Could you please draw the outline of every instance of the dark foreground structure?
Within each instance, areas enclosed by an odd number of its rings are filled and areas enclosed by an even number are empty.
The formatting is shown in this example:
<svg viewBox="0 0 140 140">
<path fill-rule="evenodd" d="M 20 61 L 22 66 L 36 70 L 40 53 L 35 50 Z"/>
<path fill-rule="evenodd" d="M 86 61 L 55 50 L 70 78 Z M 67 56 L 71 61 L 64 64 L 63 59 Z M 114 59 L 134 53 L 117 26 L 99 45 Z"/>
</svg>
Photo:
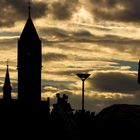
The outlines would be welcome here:
<svg viewBox="0 0 140 140">
<path fill-rule="evenodd" d="M 25 138 L 40 139 L 48 138 L 55 139 L 63 139 L 67 140 L 72 139 L 103 139 L 101 138 L 108 139 L 120 139 L 130 137 L 128 138 L 134 139 L 139 136 L 140 124 L 140 106 L 138 105 L 117 104 L 103 109 L 101 112 L 96 115 L 92 112 L 79 110 L 75 111 L 71 108 L 71 106 L 68 102 L 68 96 L 64 94 L 62 97 L 57 93 L 57 102 L 53 105 L 53 109 L 50 113 L 47 102 L 33 106 L 29 104 L 22 104 L 16 100 L 10 102 L 6 102 L 3 100 L 0 101 L 0 121 L 1 119 L 0 128 L 0 134 L 6 138 L 10 136 L 10 138 L 17 138 L 21 137 L 25 139 Z M 49 104 L 49 99 L 48 102 Z"/>
</svg>

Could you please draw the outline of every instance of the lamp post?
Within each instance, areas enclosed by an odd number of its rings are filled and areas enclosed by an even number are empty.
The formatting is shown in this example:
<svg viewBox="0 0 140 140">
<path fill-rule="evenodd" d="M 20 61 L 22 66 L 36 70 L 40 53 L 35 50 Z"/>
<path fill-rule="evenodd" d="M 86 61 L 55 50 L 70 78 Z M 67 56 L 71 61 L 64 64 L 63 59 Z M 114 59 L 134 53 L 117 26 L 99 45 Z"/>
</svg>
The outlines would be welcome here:
<svg viewBox="0 0 140 140">
<path fill-rule="evenodd" d="M 77 73 L 79 74 L 75 74 L 82 80 L 82 113 L 84 110 L 84 82 L 90 75 L 91 74 Z"/>
</svg>

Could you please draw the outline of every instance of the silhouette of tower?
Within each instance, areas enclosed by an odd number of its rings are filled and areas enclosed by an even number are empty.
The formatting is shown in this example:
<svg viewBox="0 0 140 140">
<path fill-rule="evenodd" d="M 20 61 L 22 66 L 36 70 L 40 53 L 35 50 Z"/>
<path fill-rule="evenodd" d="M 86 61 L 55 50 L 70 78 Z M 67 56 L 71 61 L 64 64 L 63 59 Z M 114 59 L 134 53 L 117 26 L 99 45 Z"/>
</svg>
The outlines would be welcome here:
<svg viewBox="0 0 140 140">
<path fill-rule="evenodd" d="M 140 61 L 139 59 L 138 68 L 138 77 L 137 81 L 140 85 Z"/>
<path fill-rule="evenodd" d="M 6 73 L 5 80 L 3 88 L 3 99 L 7 101 L 11 100 L 11 93 L 12 89 L 10 81 L 9 70 L 8 65 L 7 63 L 7 68 Z"/>
<path fill-rule="evenodd" d="M 24 28 L 18 41 L 18 97 L 19 101 L 27 103 L 33 103 L 41 101 L 41 71 L 42 61 L 42 57 L 41 40 L 40 40 L 34 25 L 32 20 L 31 17 L 31 7 L 29 4 L 29 9 L 28 18 Z"/>
</svg>

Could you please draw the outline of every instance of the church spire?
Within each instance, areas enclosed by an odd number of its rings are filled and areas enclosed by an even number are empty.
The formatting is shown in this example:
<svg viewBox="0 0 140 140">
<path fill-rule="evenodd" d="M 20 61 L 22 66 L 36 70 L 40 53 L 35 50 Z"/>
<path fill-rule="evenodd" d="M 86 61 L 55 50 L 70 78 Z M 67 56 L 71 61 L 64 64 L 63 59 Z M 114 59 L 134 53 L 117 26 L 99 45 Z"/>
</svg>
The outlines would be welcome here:
<svg viewBox="0 0 140 140">
<path fill-rule="evenodd" d="M 5 80 L 3 88 L 3 99 L 6 100 L 10 100 L 11 98 L 11 93 L 12 87 L 11 86 L 9 73 L 9 69 L 8 60 L 7 63 L 7 68 L 6 73 Z"/>
<path fill-rule="evenodd" d="M 17 59 L 18 65 L 18 98 L 21 102 L 32 103 L 37 103 L 41 101 L 41 75 L 42 57 L 42 52 L 41 41 L 39 37 L 35 27 L 32 20 L 30 11 L 31 9 L 30 3 L 28 7 L 29 9 L 29 16 L 24 27 L 24 28 L 18 41 L 18 55 Z"/>
<path fill-rule="evenodd" d="M 34 40 L 40 40 L 37 32 L 32 20 L 31 13 L 31 0 L 29 0 L 28 3 L 28 18 L 25 25 L 20 37 L 20 40 L 24 39 L 25 40 L 26 38 L 26 42 L 27 41 L 31 40 L 29 41 Z"/>
</svg>

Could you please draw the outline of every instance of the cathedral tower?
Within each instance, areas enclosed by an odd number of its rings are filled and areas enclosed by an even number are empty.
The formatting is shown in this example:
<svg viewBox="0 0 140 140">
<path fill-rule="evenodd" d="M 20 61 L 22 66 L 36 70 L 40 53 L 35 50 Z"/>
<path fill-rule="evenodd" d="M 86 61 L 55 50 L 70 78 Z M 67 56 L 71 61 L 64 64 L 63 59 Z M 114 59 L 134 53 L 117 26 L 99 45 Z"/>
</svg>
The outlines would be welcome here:
<svg viewBox="0 0 140 140">
<path fill-rule="evenodd" d="M 31 8 L 29 5 L 29 13 L 27 21 L 24 28 L 18 41 L 18 64 L 18 100 L 22 102 L 29 103 L 33 103 L 41 101 L 41 73 L 42 59 L 42 55 L 41 40 L 40 40 L 34 25 L 30 13 Z"/>
</svg>

